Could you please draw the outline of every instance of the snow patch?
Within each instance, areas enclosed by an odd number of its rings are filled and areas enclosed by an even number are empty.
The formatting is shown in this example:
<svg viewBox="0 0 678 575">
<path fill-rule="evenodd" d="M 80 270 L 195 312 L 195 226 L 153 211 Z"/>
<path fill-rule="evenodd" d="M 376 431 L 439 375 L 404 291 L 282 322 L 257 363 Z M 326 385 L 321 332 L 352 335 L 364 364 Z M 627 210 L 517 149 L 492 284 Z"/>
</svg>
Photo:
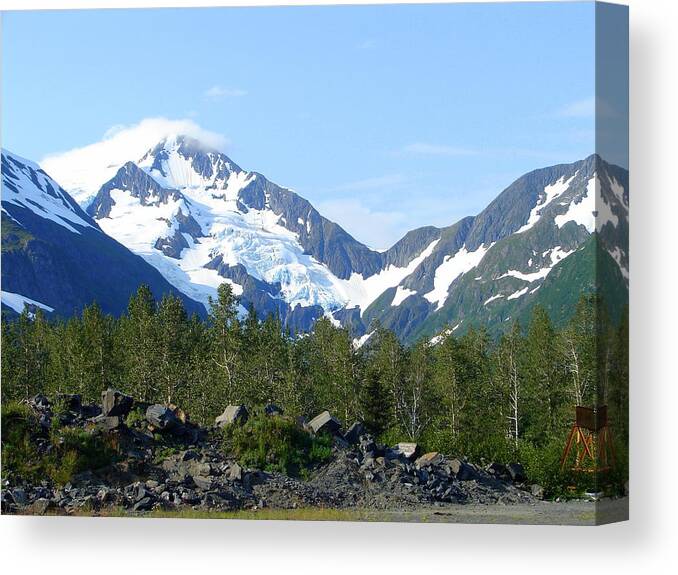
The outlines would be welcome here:
<svg viewBox="0 0 678 575">
<path fill-rule="evenodd" d="M 353 273 L 348 280 L 336 279 L 335 285 L 342 291 L 347 307 L 359 306 L 362 312 L 378 297 L 387 289 L 398 286 L 405 278 L 415 271 L 418 266 L 432 253 L 440 239 L 435 239 L 426 248 L 405 267 L 398 267 L 391 265 L 377 274 L 364 279 L 361 274 Z"/>
<path fill-rule="evenodd" d="M 574 252 L 574 250 L 568 251 L 559 246 L 543 252 L 543 257 L 550 256 L 550 264 L 543 267 L 538 271 L 526 273 L 516 270 L 509 270 L 505 273 L 496 279 L 501 279 L 507 277 L 513 277 L 531 283 L 546 278 L 555 265 Z"/>
<path fill-rule="evenodd" d="M 437 303 L 437 309 L 441 308 L 447 299 L 449 288 L 455 279 L 475 268 L 480 262 L 487 251 L 491 248 L 493 244 L 488 247 L 481 245 L 476 251 L 469 252 L 465 245 L 452 256 L 445 256 L 443 263 L 436 269 L 434 279 L 434 289 L 423 296 L 432 303 Z"/>
<path fill-rule="evenodd" d="M 486 305 L 493 301 L 494 301 L 500 298 L 502 298 L 505 296 L 502 294 L 497 294 L 492 296 L 486 300 L 485 301 L 483 305 Z"/>
<path fill-rule="evenodd" d="M 38 307 L 49 312 L 54 311 L 54 308 L 25 296 L 11 292 L 2 290 L 1 293 L 1 299 L 2 303 L 9 307 L 19 314 L 23 312 L 25 305 L 30 305 Z"/>
<path fill-rule="evenodd" d="M 391 305 L 395 307 L 399 305 L 406 299 L 410 296 L 416 294 L 417 292 L 401 286 L 398 286 Z"/>
<path fill-rule="evenodd" d="M 527 223 L 518 229 L 516 233 L 521 233 L 530 229 L 540 220 L 542 210 L 567 190 L 578 172 L 566 180 L 564 176 L 554 183 L 545 187 L 537 202 L 529 214 Z"/>
<path fill-rule="evenodd" d="M 522 289 L 515 292 L 507 297 L 507 301 L 508 300 L 516 299 L 524 295 L 528 292 L 529 289 L 530 288 L 526 287 Z"/>
<path fill-rule="evenodd" d="M 578 202 L 571 202 L 566 213 L 555 217 L 555 223 L 560 229 L 568 222 L 573 221 L 579 225 L 583 225 L 589 233 L 593 233 L 595 230 L 600 231 L 609 221 L 615 228 L 618 224 L 618 217 L 612 212 L 611 207 L 602 195 L 601 190 L 601 184 L 598 176 L 595 172 L 592 177 L 587 183 L 586 193 Z"/>
<path fill-rule="evenodd" d="M 368 340 L 375 332 L 373 331 L 364 335 L 359 338 L 355 338 L 353 341 L 353 345 L 355 349 L 358 349 L 364 345 Z"/>
</svg>

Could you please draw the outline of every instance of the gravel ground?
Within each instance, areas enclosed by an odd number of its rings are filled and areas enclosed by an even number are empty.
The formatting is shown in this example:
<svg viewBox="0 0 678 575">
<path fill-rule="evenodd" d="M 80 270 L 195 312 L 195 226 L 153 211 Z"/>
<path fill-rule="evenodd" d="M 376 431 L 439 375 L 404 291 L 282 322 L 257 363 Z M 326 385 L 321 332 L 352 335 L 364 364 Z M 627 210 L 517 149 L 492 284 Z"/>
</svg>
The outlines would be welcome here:
<svg viewBox="0 0 678 575">
<path fill-rule="evenodd" d="M 600 525 L 629 519 L 628 498 L 620 498 L 596 502 L 578 501 L 556 502 L 540 501 L 529 504 L 519 503 L 508 505 L 449 504 L 417 510 L 366 512 L 365 519 L 375 521 L 484 524 L 569 525 Z"/>
</svg>

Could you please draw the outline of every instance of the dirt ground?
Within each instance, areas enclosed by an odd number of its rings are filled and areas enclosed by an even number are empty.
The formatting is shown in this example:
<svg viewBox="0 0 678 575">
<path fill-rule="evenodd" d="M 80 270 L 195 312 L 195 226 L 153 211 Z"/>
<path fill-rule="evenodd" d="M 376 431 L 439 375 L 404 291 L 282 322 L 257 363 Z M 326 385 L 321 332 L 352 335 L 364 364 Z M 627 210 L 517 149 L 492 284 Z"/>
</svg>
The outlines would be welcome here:
<svg viewBox="0 0 678 575">
<path fill-rule="evenodd" d="M 578 501 L 556 502 L 541 501 L 534 504 L 493 505 L 453 504 L 414 511 L 388 511 L 366 512 L 365 520 L 388 521 L 446 523 L 519 524 L 578 525 L 597 525 L 628 520 L 628 498 L 613 499 L 596 502 Z"/>
</svg>

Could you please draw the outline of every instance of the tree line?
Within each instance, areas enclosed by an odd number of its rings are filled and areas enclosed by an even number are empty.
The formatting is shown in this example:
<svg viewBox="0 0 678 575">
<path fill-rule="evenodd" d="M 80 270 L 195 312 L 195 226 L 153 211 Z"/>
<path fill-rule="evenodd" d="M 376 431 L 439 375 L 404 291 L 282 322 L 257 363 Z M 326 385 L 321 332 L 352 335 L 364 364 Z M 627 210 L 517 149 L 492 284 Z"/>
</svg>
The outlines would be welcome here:
<svg viewBox="0 0 678 575">
<path fill-rule="evenodd" d="M 2 323 L 2 401 L 22 399 L 38 394 L 79 393 L 85 401 L 98 401 L 102 390 L 110 386 L 132 395 L 137 401 L 179 404 L 195 421 L 209 426 L 226 405 L 242 403 L 253 406 L 276 402 L 289 415 L 312 416 L 326 408 L 346 423 L 361 420 L 385 442 L 417 441 L 428 448 L 478 459 L 497 460 L 516 458 L 516 454 L 561 449 L 577 405 L 607 404 L 614 433 L 621 446 L 628 440 L 628 311 L 617 326 L 608 321 L 599 296 L 583 294 L 567 326 L 556 330 L 544 308 L 534 307 L 528 326 L 515 323 L 499 340 L 493 340 L 484 329 L 470 329 L 458 338 L 448 332 L 434 344 L 424 339 L 409 347 L 402 345 L 394 333 L 377 325 L 367 343 L 357 349 L 349 332 L 325 318 L 318 320 L 311 334 L 287 334 L 278 318 L 270 316 L 261 321 L 253 309 L 242 319 L 238 314 L 238 301 L 228 284 L 221 285 L 206 320 L 188 315 L 180 299 L 168 294 L 158 303 L 145 285 L 131 297 L 126 314 L 118 318 L 103 314 L 95 303 L 78 315 L 65 320 L 48 320 L 39 309 Z"/>
</svg>

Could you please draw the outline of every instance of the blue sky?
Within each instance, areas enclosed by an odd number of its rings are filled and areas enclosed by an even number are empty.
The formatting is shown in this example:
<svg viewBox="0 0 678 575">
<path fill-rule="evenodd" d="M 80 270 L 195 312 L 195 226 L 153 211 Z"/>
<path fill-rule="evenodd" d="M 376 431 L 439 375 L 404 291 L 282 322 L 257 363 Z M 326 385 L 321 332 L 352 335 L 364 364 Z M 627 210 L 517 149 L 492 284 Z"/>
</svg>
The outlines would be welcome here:
<svg viewBox="0 0 678 575">
<path fill-rule="evenodd" d="M 388 247 L 407 230 L 423 225 L 450 225 L 463 216 L 477 213 L 515 178 L 534 168 L 581 159 L 594 151 L 594 32 L 593 3 L 427 5 L 32 12 L 3 14 L 2 142 L 9 150 L 34 160 L 99 141 L 113 126 L 132 126 L 147 118 L 187 119 L 224 137 L 223 147 L 236 163 L 297 191 L 356 236 L 373 247 Z"/>
</svg>

